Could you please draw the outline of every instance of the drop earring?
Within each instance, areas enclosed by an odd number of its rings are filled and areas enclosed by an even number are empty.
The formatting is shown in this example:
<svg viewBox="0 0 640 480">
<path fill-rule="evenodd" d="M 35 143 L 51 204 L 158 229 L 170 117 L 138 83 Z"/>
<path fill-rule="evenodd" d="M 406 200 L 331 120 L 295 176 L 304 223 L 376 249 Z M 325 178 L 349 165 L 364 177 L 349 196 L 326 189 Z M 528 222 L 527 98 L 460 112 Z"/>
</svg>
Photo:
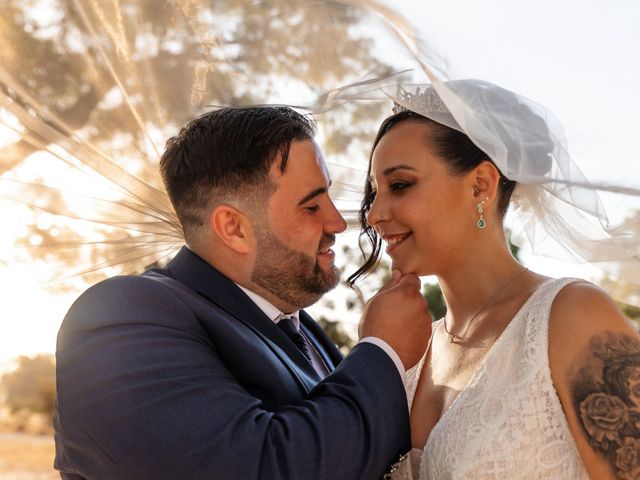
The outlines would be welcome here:
<svg viewBox="0 0 640 480">
<path fill-rule="evenodd" d="M 477 210 L 479 214 L 479 218 L 477 223 L 477 227 L 480 229 L 484 229 L 486 226 L 486 222 L 483 216 L 485 202 L 489 200 L 488 196 L 485 199 L 478 203 L 477 204 Z"/>
</svg>

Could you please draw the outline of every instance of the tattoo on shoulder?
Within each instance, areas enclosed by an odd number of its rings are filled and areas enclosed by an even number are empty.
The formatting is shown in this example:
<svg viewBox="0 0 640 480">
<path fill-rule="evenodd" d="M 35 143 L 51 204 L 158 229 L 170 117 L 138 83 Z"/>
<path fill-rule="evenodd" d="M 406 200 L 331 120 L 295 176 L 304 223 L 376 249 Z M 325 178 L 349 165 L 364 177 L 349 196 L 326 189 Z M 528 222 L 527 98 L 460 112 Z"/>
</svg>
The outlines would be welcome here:
<svg viewBox="0 0 640 480">
<path fill-rule="evenodd" d="M 593 449 L 604 456 L 619 478 L 626 479 L 640 478 L 640 340 L 629 335 L 618 333 L 607 332 L 592 339 L 585 358 L 575 372 L 571 386 L 573 402 L 585 433 Z"/>
</svg>

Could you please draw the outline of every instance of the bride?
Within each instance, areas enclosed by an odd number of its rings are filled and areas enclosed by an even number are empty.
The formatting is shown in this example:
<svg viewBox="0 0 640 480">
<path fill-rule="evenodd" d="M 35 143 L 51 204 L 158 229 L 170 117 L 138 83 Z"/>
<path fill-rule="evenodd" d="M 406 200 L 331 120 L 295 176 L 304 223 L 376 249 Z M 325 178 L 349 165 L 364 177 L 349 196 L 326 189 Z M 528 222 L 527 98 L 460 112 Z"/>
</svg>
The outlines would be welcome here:
<svg viewBox="0 0 640 480">
<path fill-rule="evenodd" d="M 618 270 L 639 280 L 637 234 L 618 235 L 614 244 L 600 243 L 588 234 L 581 215 L 573 215 L 576 203 L 600 219 L 597 202 L 591 202 L 581 177 L 550 181 L 564 173 L 576 174 L 572 164 L 563 161 L 562 135 L 550 135 L 549 117 L 504 90 L 476 81 L 434 86 L 438 94 L 390 95 L 409 112 L 400 112 L 385 123 L 375 144 L 363 212 L 367 234 L 386 240 L 396 269 L 438 275 L 448 306 L 447 316 L 435 323 L 430 347 L 421 363 L 407 373 L 417 478 L 577 478 L 636 477 L 640 472 L 639 409 L 638 337 L 606 296 L 592 285 L 574 280 L 552 280 L 523 269 L 509 254 L 502 230 L 502 219 L 508 201 L 534 215 L 525 222 L 540 240 L 536 225 L 543 224 L 575 254 L 590 261 L 636 258 L 633 268 Z M 24 141 L 87 168 L 128 194 L 123 202 L 72 196 L 68 202 L 53 202 L 63 192 L 30 183 L 23 189 L 0 188 L 0 197 L 33 204 L 37 208 L 78 217 L 75 207 L 93 207 L 90 219 L 111 228 L 131 228 L 136 234 L 108 240 L 115 254 L 96 267 L 155 263 L 183 240 L 165 193 L 155 187 L 159 179 L 147 182 L 129 155 L 107 154 L 92 139 L 96 132 L 107 132 L 116 144 L 133 134 L 135 151 L 170 119 L 177 124 L 183 112 L 221 99 L 206 97 L 244 79 L 248 90 L 261 83 L 220 59 L 216 35 L 218 15 L 196 14 L 208 3 L 176 1 L 157 11 L 146 24 L 125 3 L 112 6 L 72 2 L 80 12 L 71 18 L 82 20 L 76 29 L 59 28 L 60 35 L 71 35 L 69 63 L 34 78 L 30 55 L 10 55 L 6 65 L 25 59 L 25 67 L 1 71 L 0 103 L 25 125 Z M 57 78 L 61 67 L 70 78 L 88 80 L 81 94 L 110 93 L 85 129 L 74 131 L 74 125 L 59 119 L 35 87 Z M 186 59 L 167 74 L 165 61 L 154 62 L 143 56 L 139 65 L 130 57 L 159 44 L 159 53 Z M 156 99 L 154 85 L 174 85 L 173 78 L 180 87 L 169 90 L 168 115 Z M 165 32 L 171 25 L 185 42 L 153 41 L 148 32 Z M 410 478 L 408 460 L 396 467 L 393 478 Z M 84 55 L 74 32 L 89 32 Z M 61 49 L 65 44 L 48 39 L 58 30 L 49 28 L 42 40 Z M 478 109 L 477 99 L 502 101 Z M 374 1 L 326 2 L 330 4 L 378 4 Z M 146 74 L 148 66 L 162 65 L 156 76 Z M 335 90 L 321 100 L 342 100 Z M 397 20 L 385 9 L 380 15 L 388 21 Z M 632 254 L 623 252 L 625 241 L 632 244 Z M 67 104 L 67 88 L 58 102 Z M 86 59 L 86 71 L 75 63 Z M 373 258 L 361 273 L 376 264 Z"/>
<path fill-rule="evenodd" d="M 349 280 L 353 282 L 375 266 L 382 239 L 395 268 L 406 274 L 437 275 L 448 307 L 445 317 L 434 323 L 430 344 L 421 362 L 407 372 L 407 392 L 410 408 L 413 450 L 407 459 L 392 467 L 392 479 L 496 478 L 626 478 L 637 478 L 640 473 L 640 336 L 603 290 L 576 278 L 551 279 L 524 268 L 511 255 L 503 228 L 503 219 L 512 195 L 519 196 L 521 186 L 497 167 L 496 162 L 473 142 L 458 124 L 456 129 L 441 123 L 450 114 L 440 96 L 432 86 L 412 94 L 399 95 L 407 101 L 394 107 L 394 114 L 384 121 L 374 142 L 360 215 L 365 234 L 372 240 L 374 254 Z M 503 170 L 517 173 L 533 169 L 543 176 L 553 169 L 557 157 L 556 144 L 545 121 L 514 94 L 489 83 L 466 79 L 439 86 L 444 98 L 481 98 L 495 109 L 492 141 L 483 136 L 488 151 L 516 138 L 505 150 Z M 501 108 L 509 114 L 510 124 L 494 124 Z M 519 128 L 519 137 L 503 133 Z"/>
</svg>

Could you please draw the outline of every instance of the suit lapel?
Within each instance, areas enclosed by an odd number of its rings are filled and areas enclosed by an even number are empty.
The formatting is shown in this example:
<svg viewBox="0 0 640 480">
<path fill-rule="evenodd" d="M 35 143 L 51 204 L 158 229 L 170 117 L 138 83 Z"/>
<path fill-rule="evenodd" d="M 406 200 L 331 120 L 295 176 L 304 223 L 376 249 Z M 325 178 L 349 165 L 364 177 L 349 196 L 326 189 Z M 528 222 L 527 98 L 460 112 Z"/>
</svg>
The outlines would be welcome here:
<svg viewBox="0 0 640 480">
<path fill-rule="evenodd" d="M 288 368 L 306 392 L 312 389 L 320 379 L 317 373 L 302 353 L 284 333 L 262 311 L 238 286 L 220 272 L 184 246 L 168 265 L 167 270 L 179 281 L 217 305 L 247 326 L 261 339 Z"/>
</svg>

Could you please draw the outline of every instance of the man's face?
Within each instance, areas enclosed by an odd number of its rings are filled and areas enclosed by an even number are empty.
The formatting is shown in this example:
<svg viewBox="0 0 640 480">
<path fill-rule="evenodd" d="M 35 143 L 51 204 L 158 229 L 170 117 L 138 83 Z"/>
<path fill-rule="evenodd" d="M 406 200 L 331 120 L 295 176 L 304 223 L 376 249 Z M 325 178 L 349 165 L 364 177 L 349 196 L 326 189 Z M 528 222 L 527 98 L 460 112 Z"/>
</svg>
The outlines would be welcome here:
<svg viewBox="0 0 640 480">
<path fill-rule="evenodd" d="M 334 252 L 330 249 L 335 239 L 335 234 L 345 230 L 346 224 L 328 195 L 330 179 L 319 148 L 312 140 L 292 141 L 285 173 L 280 173 L 278 160 L 271 168 L 270 177 L 276 188 L 269 199 L 264 218 L 256 221 L 257 256 L 251 279 L 294 309 L 303 308 L 315 302 L 326 292 L 336 286 L 340 277 L 334 264 Z"/>
</svg>

